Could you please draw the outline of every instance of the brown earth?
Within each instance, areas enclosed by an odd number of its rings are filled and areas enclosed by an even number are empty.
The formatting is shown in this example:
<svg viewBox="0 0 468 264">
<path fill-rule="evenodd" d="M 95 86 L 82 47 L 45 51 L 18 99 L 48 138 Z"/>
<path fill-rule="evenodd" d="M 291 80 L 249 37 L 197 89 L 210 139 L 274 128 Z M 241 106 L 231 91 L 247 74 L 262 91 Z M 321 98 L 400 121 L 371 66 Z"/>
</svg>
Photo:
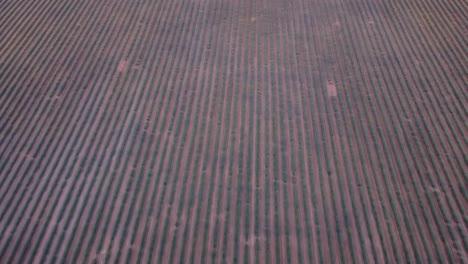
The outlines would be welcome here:
<svg viewBox="0 0 468 264">
<path fill-rule="evenodd" d="M 275 1 L 130 1 L 126 0 L 89 2 L 21 0 L 0 2 L 0 235 L 0 263 L 123 263 L 405 263 L 468 263 L 468 201 L 467 154 L 468 79 L 467 6 L 462 0 L 448 1 L 319 0 Z"/>
</svg>

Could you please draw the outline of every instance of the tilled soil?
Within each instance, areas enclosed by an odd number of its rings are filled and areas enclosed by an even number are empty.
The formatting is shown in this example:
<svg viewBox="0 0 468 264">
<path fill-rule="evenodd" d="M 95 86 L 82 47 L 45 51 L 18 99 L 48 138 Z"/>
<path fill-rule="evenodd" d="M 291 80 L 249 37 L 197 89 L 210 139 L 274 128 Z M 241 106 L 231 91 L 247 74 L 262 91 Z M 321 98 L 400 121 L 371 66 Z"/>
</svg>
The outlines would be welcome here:
<svg viewBox="0 0 468 264">
<path fill-rule="evenodd" d="M 411 0 L 384 1 L 380 0 L 217 1 L 213 0 L 133 1 L 0 1 L 0 263 L 351 263 L 468 263 L 468 168 L 467 163 L 468 65 L 468 6 L 465 1 Z"/>
</svg>

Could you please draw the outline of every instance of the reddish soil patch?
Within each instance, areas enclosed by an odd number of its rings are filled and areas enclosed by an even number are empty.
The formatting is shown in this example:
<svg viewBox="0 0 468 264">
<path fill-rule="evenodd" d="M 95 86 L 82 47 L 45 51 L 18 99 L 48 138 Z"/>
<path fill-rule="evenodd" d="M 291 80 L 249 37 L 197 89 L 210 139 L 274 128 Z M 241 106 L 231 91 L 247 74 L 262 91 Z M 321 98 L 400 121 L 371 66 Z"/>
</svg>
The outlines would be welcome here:
<svg viewBox="0 0 468 264">
<path fill-rule="evenodd" d="M 118 68 L 117 66 L 117 71 L 121 73 L 125 73 L 127 71 L 128 65 L 128 61 L 124 59 L 122 59 L 119 63 Z"/>
<path fill-rule="evenodd" d="M 337 89 L 336 85 L 334 81 L 329 80 L 326 85 L 327 93 L 328 97 L 336 97 L 337 95 Z"/>
</svg>

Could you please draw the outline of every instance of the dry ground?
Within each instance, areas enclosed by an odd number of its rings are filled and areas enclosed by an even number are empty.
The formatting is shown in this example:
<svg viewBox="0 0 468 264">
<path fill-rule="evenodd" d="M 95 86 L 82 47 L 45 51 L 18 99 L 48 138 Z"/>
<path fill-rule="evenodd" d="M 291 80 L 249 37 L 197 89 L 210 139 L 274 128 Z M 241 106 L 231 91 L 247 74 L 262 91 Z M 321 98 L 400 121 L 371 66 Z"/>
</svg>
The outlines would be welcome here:
<svg viewBox="0 0 468 264">
<path fill-rule="evenodd" d="M 0 263 L 241 263 L 468 263 L 468 30 L 468 6 L 465 0 L 256 0 L 67 1 L 0 0 Z"/>
</svg>

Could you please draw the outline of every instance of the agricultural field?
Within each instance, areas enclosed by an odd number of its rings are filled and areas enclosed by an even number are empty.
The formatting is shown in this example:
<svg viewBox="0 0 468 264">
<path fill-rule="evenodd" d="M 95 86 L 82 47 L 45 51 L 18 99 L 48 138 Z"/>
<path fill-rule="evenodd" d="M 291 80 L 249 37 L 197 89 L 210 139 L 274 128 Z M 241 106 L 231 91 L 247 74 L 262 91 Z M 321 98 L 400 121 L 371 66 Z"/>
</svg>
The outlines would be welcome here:
<svg viewBox="0 0 468 264">
<path fill-rule="evenodd" d="M 468 4 L 466 0 L 117 0 L 0 0 L 0 263 L 468 263 Z"/>
</svg>

